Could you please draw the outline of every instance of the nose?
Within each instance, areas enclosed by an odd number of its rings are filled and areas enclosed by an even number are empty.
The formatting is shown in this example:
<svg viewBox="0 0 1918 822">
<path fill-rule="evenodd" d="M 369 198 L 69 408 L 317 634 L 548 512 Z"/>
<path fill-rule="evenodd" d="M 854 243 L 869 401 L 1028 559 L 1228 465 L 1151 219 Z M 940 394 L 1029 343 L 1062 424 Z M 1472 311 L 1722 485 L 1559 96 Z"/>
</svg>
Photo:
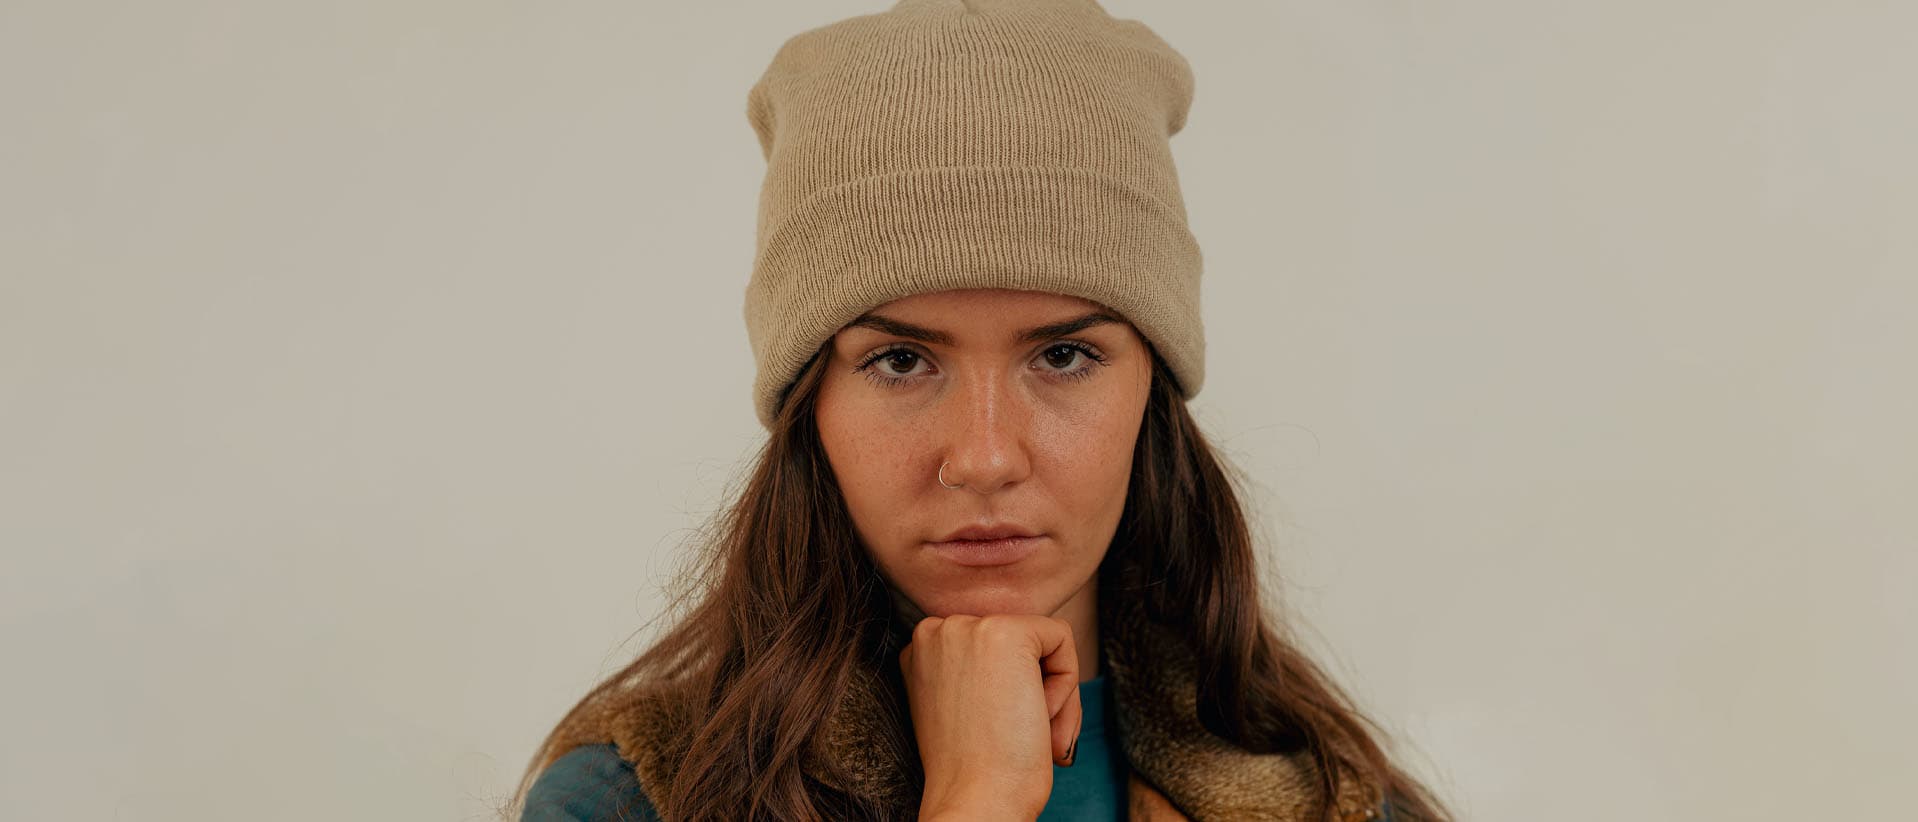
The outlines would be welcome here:
<svg viewBox="0 0 1918 822">
<path fill-rule="evenodd" d="M 987 368 L 955 381 L 951 393 L 940 402 L 945 449 L 932 457 L 933 470 L 946 461 L 945 484 L 960 485 L 982 495 L 992 494 L 1008 484 L 1023 480 L 1030 473 L 1029 436 L 1033 412 L 1029 400 L 1015 384 L 1013 376 Z"/>
</svg>

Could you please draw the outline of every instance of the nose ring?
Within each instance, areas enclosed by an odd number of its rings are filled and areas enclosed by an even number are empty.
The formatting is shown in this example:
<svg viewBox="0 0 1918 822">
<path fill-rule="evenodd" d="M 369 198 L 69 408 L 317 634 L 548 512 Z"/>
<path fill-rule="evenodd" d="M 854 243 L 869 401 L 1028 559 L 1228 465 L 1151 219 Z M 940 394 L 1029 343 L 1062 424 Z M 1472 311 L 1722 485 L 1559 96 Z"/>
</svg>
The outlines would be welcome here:
<svg viewBox="0 0 1918 822">
<path fill-rule="evenodd" d="M 945 466 L 950 463 L 942 463 L 938 473 L 938 478 L 941 485 L 947 488 L 952 489 L 960 488 L 964 484 L 956 485 L 948 485 L 943 478 L 943 473 Z"/>
</svg>

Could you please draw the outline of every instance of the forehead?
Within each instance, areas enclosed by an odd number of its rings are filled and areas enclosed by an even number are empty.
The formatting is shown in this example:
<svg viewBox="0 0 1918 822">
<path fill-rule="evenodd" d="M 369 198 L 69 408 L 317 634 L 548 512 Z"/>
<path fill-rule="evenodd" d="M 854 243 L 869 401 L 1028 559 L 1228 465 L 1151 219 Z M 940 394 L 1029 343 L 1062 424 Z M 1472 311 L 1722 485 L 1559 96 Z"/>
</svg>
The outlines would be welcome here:
<svg viewBox="0 0 1918 822">
<path fill-rule="evenodd" d="M 995 289 L 945 291 L 916 295 L 880 305 L 852 321 L 842 331 L 900 336 L 936 345 L 956 346 L 970 339 L 985 341 L 1011 340 L 1016 343 L 1036 342 L 1098 328 L 1125 328 L 1130 326 L 1122 316 L 1097 302 L 1069 295 L 1046 292 Z"/>
</svg>

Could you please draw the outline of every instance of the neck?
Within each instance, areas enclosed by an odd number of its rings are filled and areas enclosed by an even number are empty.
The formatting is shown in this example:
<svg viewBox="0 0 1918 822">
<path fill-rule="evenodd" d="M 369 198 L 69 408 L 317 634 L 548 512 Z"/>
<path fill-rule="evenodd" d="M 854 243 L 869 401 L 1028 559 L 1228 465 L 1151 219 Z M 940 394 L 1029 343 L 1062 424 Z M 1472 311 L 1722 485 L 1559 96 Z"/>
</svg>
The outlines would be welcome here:
<svg viewBox="0 0 1918 822">
<path fill-rule="evenodd" d="M 1089 581 L 1052 615 L 1069 623 L 1072 627 L 1074 644 L 1077 654 L 1081 682 L 1095 678 L 1101 674 L 1101 652 L 1098 613 L 1099 608 L 1097 576 Z"/>
</svg>

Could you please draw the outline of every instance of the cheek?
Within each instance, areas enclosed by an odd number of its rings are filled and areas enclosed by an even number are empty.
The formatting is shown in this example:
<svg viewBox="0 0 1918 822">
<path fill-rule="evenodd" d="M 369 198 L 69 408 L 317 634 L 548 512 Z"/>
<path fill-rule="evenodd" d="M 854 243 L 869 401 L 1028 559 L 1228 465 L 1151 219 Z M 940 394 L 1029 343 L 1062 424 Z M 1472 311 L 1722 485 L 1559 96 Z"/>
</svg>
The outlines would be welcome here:
<svg viewBox="0 0 1918 822">
<path fill-rule="evenodd" d="M 1065 485 L 1060 494 L 1072 500 L 1071 509 L 1097 519 L 1122 508 L 1128 486 L 1135 438 L 1128 432 L 1102 430 L 1095 436 L 1089 435 L 1064 458 L 1054 474 Z"/>
<path fill-rule="evenodd" d="M 1048 472 L 1055 493 L 1080 524 L 1095 533 L 1115 523 L 1123 509 L 1144 403 L 1143 399 L 1126 393 L 1084 408 L 1067 417 L 1061 417 L 1046 433 L 1046 452 L 1053 455 Z"/>
<path fill-rule="evenodd" d="M 824 386 L 815 412 L 820 436 L 830 467 L 861 538 L 869 544 L 883 545 L 890 539 L 888 523 L 900 512 L 911 510 L 910 490 L 920 486 L 913 484 L 913 442 L 923 442 L 894 422 L 888 423 L 885 418 L 863 413 L 856 403 L 844 404 L 824 393 Z"/>
</svg>

